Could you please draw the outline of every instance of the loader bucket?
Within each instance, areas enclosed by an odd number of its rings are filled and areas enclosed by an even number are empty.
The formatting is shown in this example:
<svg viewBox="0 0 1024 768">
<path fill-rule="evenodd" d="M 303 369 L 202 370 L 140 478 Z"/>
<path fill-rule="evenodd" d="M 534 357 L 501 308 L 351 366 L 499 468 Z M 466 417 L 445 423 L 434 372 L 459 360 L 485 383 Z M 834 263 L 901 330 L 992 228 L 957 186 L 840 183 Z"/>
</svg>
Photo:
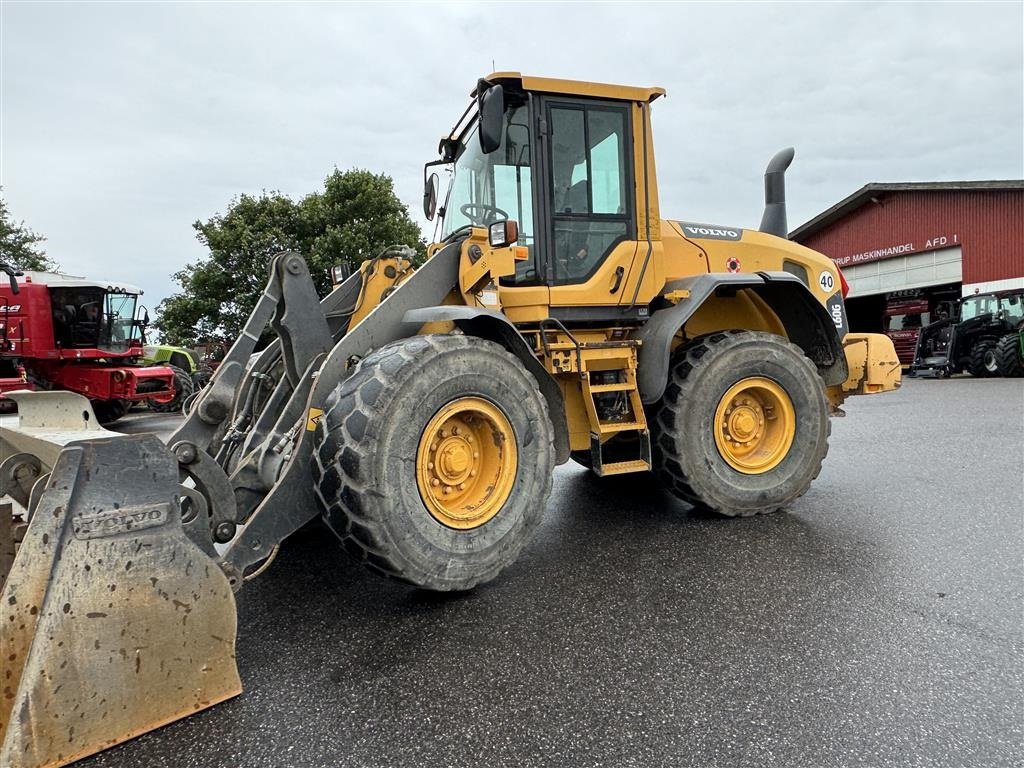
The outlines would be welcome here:
<svg viewBox="0 0 1024 768">
<path fill-rule="evenodd" d="M 219 566 L 184 535 L 181 522 L 177 462 L 156 436 L 143 435 L 76 441 L 63 447 L 31 515 L 0 600 L 0 767 L 17 768 L 59 767 L 241 693 L 235 659 L 236 612 L 231 589 Z"/>
</svg>

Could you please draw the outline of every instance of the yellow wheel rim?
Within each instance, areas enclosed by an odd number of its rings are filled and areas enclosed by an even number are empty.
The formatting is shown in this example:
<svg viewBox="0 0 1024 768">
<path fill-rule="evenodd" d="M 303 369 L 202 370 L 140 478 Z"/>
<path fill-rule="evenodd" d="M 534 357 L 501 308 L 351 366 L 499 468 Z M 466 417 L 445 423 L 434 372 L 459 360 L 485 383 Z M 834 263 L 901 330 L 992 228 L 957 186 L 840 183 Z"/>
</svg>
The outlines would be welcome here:
<svg viewBox="0 0 1024 768">
<path fill-rule="evenodd" d="M 449 527 L 464 530 L 480 527 L 494 517 L 509 497 L 515 479 L 518 458 L 514 431 L 505 414 L 491 402 L 477 397 L 464 397 L 450 402 L 438 411 L 426 426 L 421 435 L 416 460 L 417 485 L 422 499 L 430 514 L 441 523 Z"/>
<path fill-rule="evenodd" d="M 745 474 L 762 474 L 777 466 L 787 455 L 794 440 L 796 420 L 792 401 L 784 389 L 776 382 L 764 377 L 750 377 L 737 382 L 723 395 L 716 409 L 714 435 L 718 450 L 723 459 L 734 469 Z"/>
</svg>

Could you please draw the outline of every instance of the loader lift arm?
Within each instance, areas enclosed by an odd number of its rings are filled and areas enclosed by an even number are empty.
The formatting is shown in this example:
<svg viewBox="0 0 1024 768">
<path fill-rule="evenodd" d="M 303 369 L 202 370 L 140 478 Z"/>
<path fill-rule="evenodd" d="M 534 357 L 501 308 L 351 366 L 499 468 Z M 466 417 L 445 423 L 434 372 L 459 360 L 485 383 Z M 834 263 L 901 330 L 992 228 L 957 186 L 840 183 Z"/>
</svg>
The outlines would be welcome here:
<svg viewBox="0 0 1024 768">
<path fill-rule="evenodd" d="M 441 249 L 353 328 L 348 327 L 365 278 L 357 271 L 321 301 L 317 295 L 304 260 L 295 253 L 280 254 L 272 263 L 269 282 L 242 333 L 183 424 L 167 442 L 185 476 L 190 477 L 208 504 L 208 525 L 198 513 L 186 525 L 186 533 L 207 553 L 215 552 L 212 542 L 231 543 L 218 561 L 237 591 L 247 570 L 268 557 L 282 540 L 314 518 L 320 510 L 308 476 L 316 421 L 325 410 L 330 393 L 345 376 L 352 362 L 389 342 L 413 334 L 419 326 L 404 320 L 407 311 L 440 304 L 457 283 L 460 242 Z M 284 370 L 262 410 L 253 416 L 254 389 L 263 386 L 275 366 Z M 279 336 L 261 355 L 246 379 L 245 366 L 268 322 Z M 235 537 L 237 524 L 245 528 Z"/>
</svg>

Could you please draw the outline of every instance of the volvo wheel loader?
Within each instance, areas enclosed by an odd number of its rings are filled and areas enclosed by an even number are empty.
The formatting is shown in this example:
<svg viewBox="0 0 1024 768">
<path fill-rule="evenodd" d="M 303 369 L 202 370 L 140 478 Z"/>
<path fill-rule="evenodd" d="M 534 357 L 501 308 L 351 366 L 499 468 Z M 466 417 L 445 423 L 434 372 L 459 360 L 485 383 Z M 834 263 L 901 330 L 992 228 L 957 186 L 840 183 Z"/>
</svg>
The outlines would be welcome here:
<svg viewBox="0 0 1024 768">
<path fill-rule="evenodd" d="M 733 517 L 783 509 L 806 491 L 825 458 L 830 421 L 848 396 L 898 388 L 901 365 L 887 336 L 847 333 L 843 277 L 830 259 L 787 240 L 783 175 L 793 150 L 777 154 L 766 172 L 766 207 L 759 230 L 667 219 L 660 212 L 650 107 L 664 90 L 527 77 L 505 71 L 479 80 L 467 109 L 425 169 L 424 211 L 440 228 L 424 264 L 414 271 L 409 248 L 388 249 L 320 299 L 302 256 L 288 252 L 273 258 L 268 283 L 241 335 L 166 446 L 154 436 L 120 436 L 100 428 L 86 400 L 66 392 L 14 393 L 20 413 L 4 424 L 0 488 L 11 501 L 0 518 L 6 561 L 0 620 L 0 765 L 21 768 L 62 765 L 241 693 L 235 662 L 235 590 L 267 568 L 287 536 L 320 516 L 352 556 L 380 575 L 431 590 L 465 590 L 495 577 L 516 559 L 543 516 L 555 466 L 574 458 L 597 476 L 635 473 L 639 483 L 652 475 L 683 501 Z M 267 324 L 277 338 L 247 367 Z M 435 169 L 447 175 L 444 194 Z"/>
</svg>

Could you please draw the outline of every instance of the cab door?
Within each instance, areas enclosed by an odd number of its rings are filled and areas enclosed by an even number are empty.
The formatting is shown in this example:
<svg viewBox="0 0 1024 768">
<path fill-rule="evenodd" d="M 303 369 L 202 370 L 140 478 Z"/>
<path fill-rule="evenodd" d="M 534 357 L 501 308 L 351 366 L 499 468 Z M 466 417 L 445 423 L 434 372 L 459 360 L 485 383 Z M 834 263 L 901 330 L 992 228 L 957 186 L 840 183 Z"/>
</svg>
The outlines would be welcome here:
<svg viewBox="0 0 1024 768">
<path fill-rule="evenodd" d="M 566 320 L 597 320 L 603 315 L 621 317 L 621 311 L 608 312 L 621 303 L 629 303 L 628 274 L 638 252 L 631 103 L 549 97 L 541 100 L 541 143 L 544 179 L 537 179 L 549 213 L 545 236 L 544 277 L 550 289 L 551 316 Z"/>
</svg>

